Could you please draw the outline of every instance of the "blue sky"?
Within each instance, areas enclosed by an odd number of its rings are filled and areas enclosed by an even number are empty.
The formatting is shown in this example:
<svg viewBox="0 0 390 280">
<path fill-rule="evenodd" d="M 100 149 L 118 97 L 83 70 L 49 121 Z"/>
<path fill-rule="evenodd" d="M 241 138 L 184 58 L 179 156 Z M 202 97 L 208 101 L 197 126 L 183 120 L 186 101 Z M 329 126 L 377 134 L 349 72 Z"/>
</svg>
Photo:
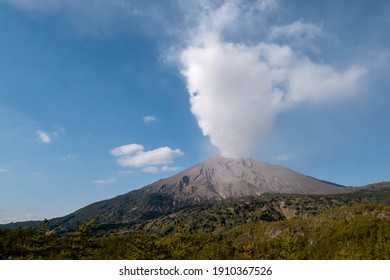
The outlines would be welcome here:
<svg viewBox="0 0 390 280">
<path fill-rule="evenodd" d="M 390 58 L 390 3 L 386 1 L 215 1 L 39 0 L 0 0 L 0 223 L 48 218 L 64 215 L 95 201 L 110 198 L 171 175 L 217 154 L 234 157 L 250 157 L 287 167 L 308 175 L 346 185 L 360 185 L 390 180 L 390 128 L 388 119 Z"/>
</svg>

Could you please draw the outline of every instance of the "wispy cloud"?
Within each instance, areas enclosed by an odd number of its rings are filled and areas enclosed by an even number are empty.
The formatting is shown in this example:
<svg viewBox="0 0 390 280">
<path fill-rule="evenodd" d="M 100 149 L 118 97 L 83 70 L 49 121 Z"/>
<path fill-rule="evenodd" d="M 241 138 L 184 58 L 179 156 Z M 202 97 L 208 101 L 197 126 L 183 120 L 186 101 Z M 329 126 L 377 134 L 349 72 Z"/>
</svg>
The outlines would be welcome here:
<svg viewBox="0 0 390 280">
<path fill-rule="evenodd" d="M 105 185 L 114 183 L 117 179 L 114 177 L 110 177 L 112 178 L 102 179 L 98 179 L 91 182 L 94 184 L 101 185 Z"/>
<path fill-rule="evenodd" d="M 133 175 L 135 173 L 134 170 L 122 170 L 118 172 L 117 173 L 118 176 L 122 176 Z"/>
<path fill-rule="evenodd" d="M 157 173 L 159 172 L 159 168 L 155 166 L 150 166 L 143 168 L 142 171 L 148 173 Z"/>
<path fill-rule="evenodd" d="M 149 123 L 157 121 L 157 117 L 153 115 L 148 115 L 144 117 L 143 120 L 145 123 Z"/>
<path fill-rule="evenodd" d="M 161 167 L 161 171 L 174 172 L 175 172 L 181 169 L 181 167 L 173 166 L 169 166 L 165 165 Z"/>
<path fill-rule="evenodd" d="M 153 166 L 149 166 L 142 169 L 143 172 L 150 173 L 167 172 L 175 172 L 181 169 L 182 168 L 175 166 L 171 166 L 165 165 L 161 167 Z"/>
<path fill-rule="evenodd" d="M 323 32 L 322 27 L 315 24 L 309 23 L 305 23 L 301 19 L 290 24 L 282 26 L 277 26 L 271 27 L 269 35 L 270 39 L 283 38 L 298 38 L 313 39 L 317 37 L 322 35 Z"/>
<path fill-rule="evenodd" d="M 79 157 L 76 155 L 72 154 L 68 154 L 64 156 L 63 155 L 62 160 L 67 161 L 75 160 Z"/>
<path fill-rule="evenodd" d="M 4 168 L 0 168 L 0 173 L 10 173 L 10 171 L 9 170 Z"/>
<path fill-rule="evenodd" d="M 27 13 L 54 16 L 63 19 L 71 23 L 70 26 L 77 32 L 83 35 L 94 36 L 100 36 L 104 35 L 111 36 L 121 32 L 140 32 L 140 29 L 144 32 L 153 32 L 152 28 L 148 28 L 149 25 L 155 28 L 161 28 L 163 21 L 158 22 L 161 24 L 156 25 L 156 20 L 163 16 L 162 10 L 168 9 L 164 7 L 165 2 L 154 1 L 146 3 L 150 1 L 104 0 L 90 0 L 86 1 L 80 0 L 1 0 L 7 2 L 16 8 Z M 142 28 L 139 27 L 140 17 L 145 20 Z"/>
<path fill-rule="evenodd" d="M 40 142 L 44 143 L 46 144 L 51 142 L 52 140 L 48 133 L 42 130 L 38 130 L 37 132 L 36 130 L 36 134 Z"/>
<path fill-rule="evenodd" d="M 291 158 L 294 156 L 291 154 L 280 154 L 275 156 L 274 155 L 273 160 L 281 162 L 285 162 L 291 160 Z"/>
<path fill-rule="evenodd" d="M 35 172 L 31 172 L 31 175 L 35 177 L 41 177 L 42 175 L 42 173 L 40 172 L 33 171 Z"/>
<path fill-rule="evenodd" d="M 35 131 L 35 135 L 37 136 L 39 142 L 46 144 L 53 142 L 54 139 L 58 138 L 62 135 L 66 133 L 66 129 L 65 129 L 61 127 L 51 131 L 47 131 L 40 129 Z"/>
</svg>

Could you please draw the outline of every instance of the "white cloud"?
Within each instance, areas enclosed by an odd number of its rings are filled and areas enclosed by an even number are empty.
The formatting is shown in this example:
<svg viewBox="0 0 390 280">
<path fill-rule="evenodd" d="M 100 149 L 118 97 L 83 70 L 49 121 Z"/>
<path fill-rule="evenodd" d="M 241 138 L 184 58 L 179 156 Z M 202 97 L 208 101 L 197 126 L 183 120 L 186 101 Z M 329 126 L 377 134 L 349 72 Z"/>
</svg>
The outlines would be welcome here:
<svg viewBox="0 0 390 280">
<path fill-rule="evenodd" d="M 157 121 L 157 117 L 153 115 L 148 115 L 144 117 L 143 120 L 145 123 L 149 123 Z"/>
<path fill-rule="evenodd" d="M 184 154 L 178 149 L 173 150 L 168 147 L 162 147 L 154 150 L 148 151 L 140 151 L 132 155 L 126 155 L 119 157 L 118 162 L 122 167 L 141 167 L 151 165 L 159 165 L 172 163 L 174 158 Z"/>
<path fill-rule="evenodd" d="M 289 90 L 287 93 L 290 100 L 295 103 L 299 103 L 304 101 L 316 103 L 322 103 L 325 101 L 336 101 L 351 97 L 357 93 L 360 79 L 367 72 L 364 68 L 357 66 L 353 66 L 344 71 L 338 71 L 327 65 L 316 64 L 307 59 L 302 59 L 292 68 L 288 74 Z"/>
<path fill-rule="evenodd" d="M 116 178 L 114 177 L 106 179 L 98 179 L 91 182 L 94 184 L 103 185 L 107 184 L 111 184 L 115 182 L 116 180 Z"/>
<path fill-rule="evenodd" d="M 278 26 L 272 27 L 269 36 L 272 39 L 280 38 L 293 37 L 298 38 L 313 39 L 318 36 L 322 35 L 322 27 L 311 23 L 306 23 L 301 20 L 299 20 L 284 26 Z"/>
<path fill-rule="evenodd" d="M 271 10 L 276 9 L 279 5 L 280 0 L 261 0 L 259 1 L 255 1 L 253 4 L 253 9 L 256 9 L 264 12 L 267 11 Z"/>
<path fill-rule="evenodd" d="M 156 166 L 149 166 L 142 169 L 143 172 L 150 173 L 157 173 L 161 171 L 164 172 L 175 172 L 181 169 L 180 167 L 164 165 L 160 168 Z"/>
<path fill-rule="evenodd" d="M 39 142 L 46 143 L 50 143 L 52 141 L 51 138 L 48 133 L 47 133 L 42 130 L 38 130 L 37 132 L 36 130 L 36 135 L 37 135 L 39 140 L 41 141 Z"/>
<path fill-rule="evenodd" d="M 146 167 L 142 169 L 143 172 L 150 173 L 157 173 L 159 172 L 159 168 L 154 166 L 148 166 L 150 167 Z"/>
<path fill-rule="evenodd" d="M 223 30 L 235 24 L 239 24 L 240 16 L 243 12 L 240 1 L 227 2 L 206 14 L 199 23 L 197 29 L 191 33 L 194 37 L 187 46 L 180 52 L 179 57 L 181 64 L 181 74 L 185 77 L 190 99 L 191 111 L 195 116 L 204 135 L 209 136 L 211 143 L 219 149 L 222 155 L 235 157 L 252 155 L 254 151 L 258 151 L 262 141 L 267 135 L 273 124 L 275 117 L 281 112 L 302 104 L 322 104 L 326 102 L 342 100 L 354 96 L 357 92 L 360 80 L 366 71 L 363 67 L 354 65 L 344 70 L 339 70 L 325 63 L 316 63 L 288 45 L 283 45 L 267 41 L 260 41 L 255 44 L 246 44 L 242 42 L 232 42 L 224 38 Z M 271 29 L 271 37 L 290 36 L 315 36 L 322 31 L 320 27 L 299 21 L 292 24 Z"/>
<path fill-rule="evenodd" d="M 66 133 L 66 129 L 60 127 L 58 129 L 48 132 L 41 129 L 36 131 L 35 133 L 41 143 L 43 143 L 47 144 L 52 142 L 53 140 L 54 139 L 59 137 L 63 134 Z"/>
<path fill-rule="evenodd" d="M 76 155 L 72 154 L 68 154 L 64 156 L 63 155 L 62 160 L 67 161 L 75 160 L 79 157 Z"/>
<path fill-rule="evenodd" d="M 111 37 L 118 32 L 126 31 L 135 32 L 150 32 L 150 26 L 160 28 L 163 24 L 162 16 L 164 15 L 162 10 L 166 9 L 163 3 L 156 2 L 142 1 L 114 0 L 14 0 L 0 0 L 7 2 L 14 7 L 29 14 L 37 14 L 60 18 L 61 21 L 66 20 L 71 28 L 82 35 L 97 36 L 107 35 Z M 140 19 L 144 20 L 140 29 Z M 159 26 L 155 23 L 159 20 Z"/>
<path fill-rule="evenodd" d="M 170 172 L 175 172 L 181 169 L 182 168 L 175 166 L 171 166 L 173 167 L 166 165 L 165 165 L 161 167 L 161 171 Z"/>
<path fill-rule="evenodd" d="M 121 156 L 138 152 L 144 150 L 144 148 L 142 145 L 136 144 L 127 144 L 129 145 L 125 145 L 117 147 L 111 150 L 110 153 L 115 156 Z"/>
<path fill-rule="evenodd" d="M 9 173 L 10 171 L 8 169 L 0 168 L 0 173 Z"/>
<path fill-rule="evenodd" d="M 279 154 L 281 155 L 277 155 L 274 157 L 272 158 L 276 161 L 285 162 L 291 160 L 291 158 L 294 156 L 291 154 Z"/>
<path fill-rule="evenodd" d="M 168 147 L 162 147 L 152 150 L 148 151 L 144 151 L 144 146 L 137 144 L 129 144 L 114 148 L 110 152 L 111 154 L 118 157 L 117 160 L 118 164 L 122 167 L 142 168 L 141 171 L 149 173 L 156 173 L 162 171 L 176 171 L 178 167 L 170 167 L 167 165 L 173 163 L 175 158 L 184 154 L 180 149 L 172 149 Z M 130 173 L 129 172 L 121 171 L 122 175 Z M 159 165 L 163 165 L 160 169 Z M 134 172 L 130 170 L 131 174 Z"/>
</svg>

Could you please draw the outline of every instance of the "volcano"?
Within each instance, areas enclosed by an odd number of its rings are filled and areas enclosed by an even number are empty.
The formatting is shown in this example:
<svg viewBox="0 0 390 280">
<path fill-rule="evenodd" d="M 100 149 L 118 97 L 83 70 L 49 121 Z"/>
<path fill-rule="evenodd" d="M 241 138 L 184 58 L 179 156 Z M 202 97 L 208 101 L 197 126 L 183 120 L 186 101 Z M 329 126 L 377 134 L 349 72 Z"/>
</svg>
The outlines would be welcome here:
<svg viewBox="0 0 390 280">
<path fill-rule="evenodd" d="M 238 159 L 215 156 L 176 175 L 166 179 L 163 179 L 144 187 L 145 192 L 150 193 L 161 193 L 171 196 L 173 199 L 181 201 L 198 201 L 206 199 L 217 199 L 236 198 L 244 196 L 256 196 L 266 193 L 310 194 L 327 194 L 344 192 L 346 188 L 340 185 L 320 180 L 304 175 L 282 166 L 274 165 L 248 158 L 242 158 Z"/>
<path fill-rule="evenodd" d="M 146 221 L 167 215 L 184 208 L 207 203 L 214 203 L 220 201 L 245 197 L 256 197 L 266 194 L 334 194 L 347 192 L 348 188 L 343 186 L 313 178 L 299 173 L 287 168 L 247 158 L 227 158 L 219 156 L 215 156 L 205 161 L 166 179 L 162 179 L 141 188 L 113 198 L 93 203 L 66 216 L 50 220 L 51 227 L 58 232 L 65 232 L 92 219 L 98 214 L 100 227 L 106 225 L 108 229 L 117 228 L 128 228 Z"/>
</svg>

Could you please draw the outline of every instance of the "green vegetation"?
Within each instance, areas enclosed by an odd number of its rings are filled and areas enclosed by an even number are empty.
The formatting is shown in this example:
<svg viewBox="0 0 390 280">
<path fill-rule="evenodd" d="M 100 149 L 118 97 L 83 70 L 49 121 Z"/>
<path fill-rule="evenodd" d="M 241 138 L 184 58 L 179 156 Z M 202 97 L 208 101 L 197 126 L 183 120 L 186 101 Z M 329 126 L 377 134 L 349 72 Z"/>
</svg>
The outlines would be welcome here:
<svg viewBox="0 0 390 280">
<path fill-rule="evenodd" d="M 129 212 L 135 205 L 124 196 L 117 198 L 118 204 L 114 210 L 107 209 L 104 201 L 93 205 L 93 211 L 82 209 L 74 214 L 61 218 L 40 222 L 16 223 L 0 227 L 0 259 L 172 259 L 386 259 L 390 259 L 390 186 L 377 184 L 360 190 L 342 194 L 328 195 L 305 195 L 271 194 L 254 197 L 210 202 L 197 205 L 185 205 L 175 208 L 161 197 L 153 197 L 153 203 L 141 200 L 137 207 L 138 212 Z M 83 219 L 72 219 L 74 215 L 83 216 Z M 95 215 L 102 209 L 106 210 L 99 216 Z M 145 195 L 143 199 L 152 199 Z M 66 219 L 73 221 L 69 224 Z"/>
<path fill-rule="evenodd" d="M 193 223 L 181 223 L 186 220 L 177 220 L 170 232 L 163 235 L 150 234 L 144 230 L 120 235 L 96 236 L 97 229 L 93 227 L 98 217 L 81 226 L 75 231 L 64 236 L 56 235 L 48 230 L 49 226 L 46 221 L 40 229 L 8 229 L 0 230 L 0 259 L 390 259 L 390 206 L 381 204 L 361 204 L 350 206 L 343 206 L 327 210 L 315 215 L 298 217 L 286 220 L 276 221 L 252 221 L 233 226 L 226 230 L 210 230 L 208 226 L 205 231 L 193 227 Z M 242 206 L 248 205 L 242 201 L 237 203 Z M 233 208 L 234 215 L 239 217 L 241 213 L 235 213 Z M 198 221 L 194 224 L 201 224 L 206 221 Z M 259 205 L 262 210 L 267 205 Z"/>
<path fill-rule="evenodd" d="M 144 230 L 150 234 L 161 236 L 172 234 L 175 230 L 177 223 L 189 227 L 192 233 L 198 232 L 215 233 L 224 232 L 240 225 L 257 222 L 271 222 L 315 216 L 332 209 L 344 206 L 349 206 L 365 204 L 371 204 L 390 205 L 390 188 L 386 188 L 367 190 L 364 189 L 357 192 L 353 192 L 344 194 L 326 195 L 269 194 L 254 198 L 252 197 L 220 201 L 213 203 L 192 206 L 183 208 L 169 214 L 143 221 L 133 224 L 131 228 L 122 228 L 121 233 L 134 233 L 134 231 Z M 108 226 L 105 226 L 105 234 L 110 231 L 114 233 L 117 229 L 112 229 Z"/>
<path fill-rule="evenodd" d="M 263 221 L 267 222 L 314 216 L 336 207 L 358 205 L 364 203 L 368 203 L 390 205 L 390 183 L 379 183 L 362 188 L 354 188 L 346 189 L 347 193 L 330 195 L 304 195 L 282 194 L 264 194 L 258 197 L 244 197 L 237 199 L 229 199 L 209 201 L 174 201 L 170 196 L 159 194 L 150 194 L 141 189 L 112 199 L 94 203 L 68 215 L 49 220 L 48 229 L 62 236 L 66 235 L 91 220 L 99 213 L 99 218 L 95 223 L 99 230 L 93 234 L 104 235 L 118 235 L 135 234 L 141 231 L 162 237 L 174 233 L 177 223 L 190 227 L 191 232 L 222 232 L 242 224 Z M 43 223 L 39 221 L 30 221 L 0 225 L 0 229 L 34 228 L 39 229 Z"/>
</svg>

